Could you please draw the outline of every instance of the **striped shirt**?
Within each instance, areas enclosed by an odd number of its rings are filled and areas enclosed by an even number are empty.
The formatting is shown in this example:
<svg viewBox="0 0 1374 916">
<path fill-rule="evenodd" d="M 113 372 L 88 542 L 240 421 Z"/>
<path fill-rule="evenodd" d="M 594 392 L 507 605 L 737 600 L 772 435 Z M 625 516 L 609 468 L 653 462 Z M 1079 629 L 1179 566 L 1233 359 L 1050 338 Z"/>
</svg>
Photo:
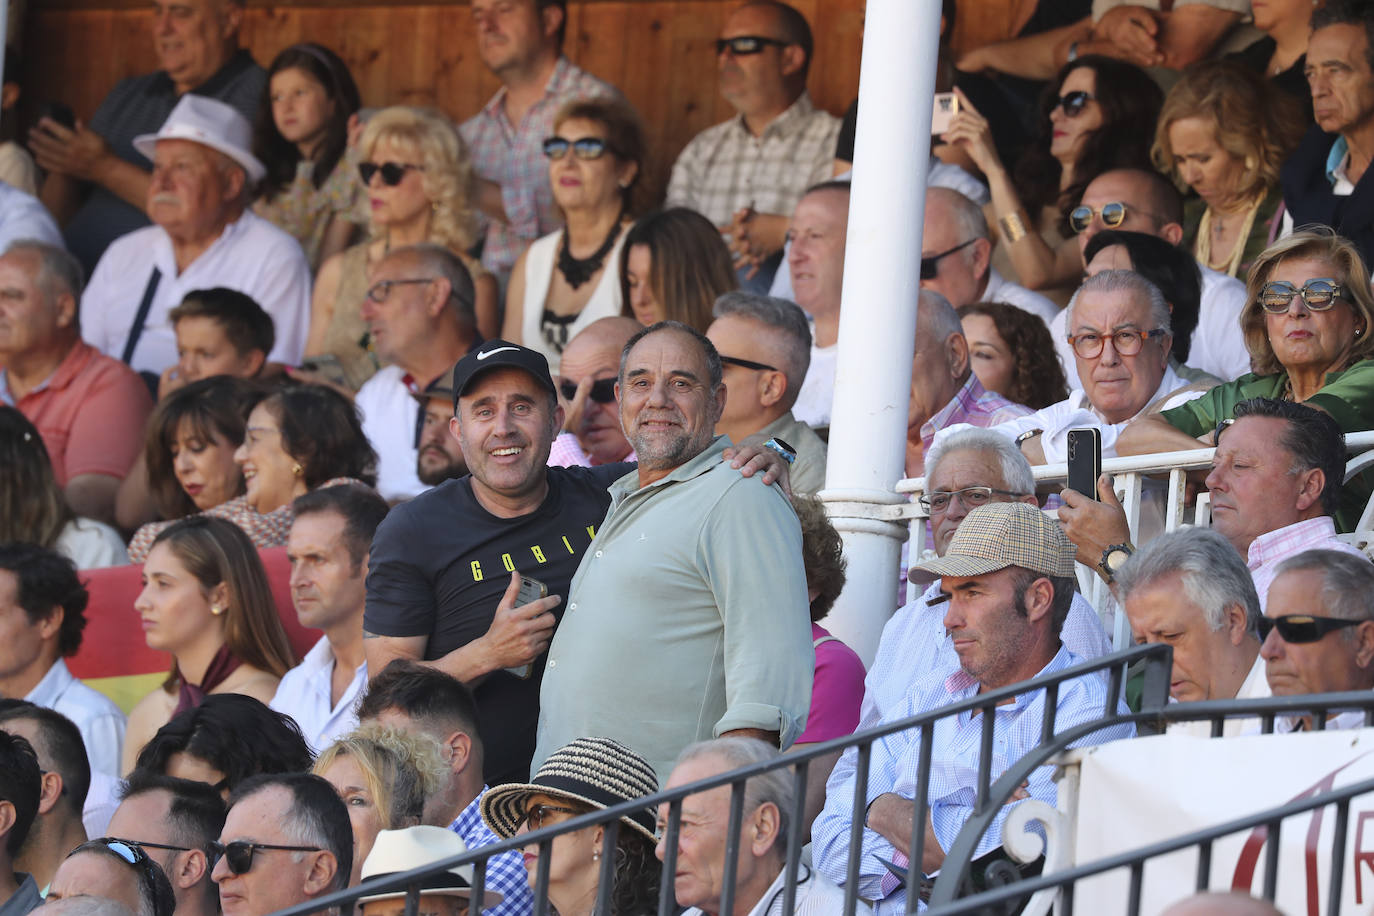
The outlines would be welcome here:
<svg viewBox="0 0 1374 916">
<path fill-rule="evenodd" d="M 984 388 L 976 375 L 970 372 L 968 379 L 949 402 L 922 425 L 921 433 L 924 450 L 929 451 L 938 432 L 956 424 L 967 424 L 978 427 L 991 427 L 1031 414 L 1031 408 L 1012 402 L 1001 395 Z"/>
<path fill-rule="evenodd" d="M 503 895 L 503 903 L 482 911 L 489 916 L 525 916 L 533 911 L 533 898 L 522 854 L 519 850 L 511 850 L 491 857 L 486 862 L 485 887 Z M 481 802 L 488 789 L 486 785 L 450 825 L 449 829 L 462 838 L 470 850 L 498 843 L 501 838 L 488 828 L 481 816 Z"/>
<path fill-rule="evenodd" d="M 841 121 L 813 105 L 809 94 L 805 92 L 756 137 L 740 115 L 703 131 L 688 143 L 674 165 L 667 192 L 667 206 L 685 206 L 700 212 L 717 225 L 727 224 L 738 210 L 752 206 L 757 212 L 790 216 L 807 187 L 831 179 L 836 142 Z"/>
<path fill-rule="evenodd" d="M 1331 550 L 1367 558 L 1363 551 L 1338 538 L 1332 517 L 1324 515 L 1279 528 L 1256 537 L 1250 544 L 1247 555 L 1247 561 L 1259 598 L 1262 613 L 1267 605 L 1267 593 L 1276 575 L 1276 570 L 1282 561 L 1305 551 L 1321 549 Z"/>
</svg>

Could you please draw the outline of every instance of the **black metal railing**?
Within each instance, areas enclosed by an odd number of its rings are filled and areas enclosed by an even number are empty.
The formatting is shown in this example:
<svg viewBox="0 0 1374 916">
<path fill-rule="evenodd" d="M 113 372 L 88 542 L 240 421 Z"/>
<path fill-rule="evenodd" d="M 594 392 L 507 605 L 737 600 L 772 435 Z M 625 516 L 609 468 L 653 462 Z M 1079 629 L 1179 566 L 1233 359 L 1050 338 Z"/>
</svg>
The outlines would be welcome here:
<svg viewBox="0 0 1374 916">
<path fill-rule="evenodd" d="M 1021 899 L 1041 888 L 1066 887 L 1069 902 L 1075 877 L 1122 866 L 1093 863 L 969 896 L 968 874 L 974 850 L 1005 804 L 1034 770 L 1051 762 L 1068 747 L 1098 731 L 1125 723 L 1148 724 L 1159 730 L 1179 721 L 1211 721 L 1213 734 L 1219 736 L 1227 718 L 1258 718 L 1265 733 L 1272 730 L 1276 716 L 1314 713 L 1314 728 L 1324 727 L 1324 714 L 1336 709 L 1363 709 L 1368 724 L 1374 724 L 1374 692 L 1180 704 L 1167 701 L 1173 650 L 1161 644 L 1134 647 L 1059 672 L 981 694 L 932 711 L 817 744 L 783 756 L 587 814 L 398 875 L 376 879 L 280 911 L 276 916 L 301 916 L 336 906 L 345 908 L 363 895 L 406 890 L 406 916 L 414 916 L 423 878 L 464 864 L 474 868 L 472 901 L 480 901 L 486 886 L 486 864 L 492 856 L 537 844 L 540 863 L 547 863 L 555 837 L 599 825 L 604 829 L 596 912 L 608 914 L 620 817 L 647 807 L 664 810 L 659 916 L 670 916 L 677 911 L 673 888 L 683 799 L 727 784 L 731 789 L 720 912 L 732 912 L 746 782 L 755 776 L 783 768 L 793 769 L 794 790 L 786 846 L 782 912 L 791 913 L 797 892 L 797 863 L 809 838 L 804 835 L 806 789 L 811 766 L 818 758 L 854 748 L 857 760 L 843 913 L 854 914 L 859 898 L 857 890 L 872 743 L 909 729 L 921 731 L 918 777 L 909 860 L 918 868 L 922 860 L 934 729 L 939 721 L 966 713 L 982 712 L 981 754 L 974 811 L 949 850 L 930 897 L 932 912 L 970 912 L 982 905 Z M 1042 689 L 1046 691 L 1041 744 L 993 781 L 991 763 L 995 719 L 993 707 L 1018 695 Z M 1105 677 L 1108 687 L 1101 718 L 1056 733 L 1056 699 L 1063 683 L 1085 676 Z M 1142 682 L 1137 711 L 1118 713 L 1129 667 Z M 1204 830 L 1188 842 L 1170 841 L 1132 853 L 1146 858 L 1205 841 Z M 534 893 L 535 916 L 548 916 L 547 867 L 542 867 Z M 1281 820 L 1287 807 L 1266 813 L 1270 820 Z M 1269 822 L 1257 815 L 1246 824 Z M 467 912 L 478 915 L 475 902 Z"/>
</svg>

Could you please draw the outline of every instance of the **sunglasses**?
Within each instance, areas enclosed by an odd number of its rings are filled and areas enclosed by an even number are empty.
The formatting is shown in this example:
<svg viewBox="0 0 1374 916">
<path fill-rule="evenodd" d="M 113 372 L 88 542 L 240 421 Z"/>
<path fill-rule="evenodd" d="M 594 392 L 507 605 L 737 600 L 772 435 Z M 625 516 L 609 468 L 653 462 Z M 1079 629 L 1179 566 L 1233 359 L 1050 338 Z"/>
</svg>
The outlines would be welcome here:
<svg viewBox="0 0 1374 916">
<path fill-rule="evenodd" d="M 1051 113 L 1057 108 L 1062 109 L 1066 117 L 1073 118 L 1081 114 L 1088 102 L 1094 99 L 1093 94 L 1080 90 L 1067 93 L 1059 97 L 1050 108 Z"/>
<path fill-rule="evenodd" d="M 758 371 L 781 371 L 771 365 L 749 360 L 733 357 L 721 355 L 720 360 L 722 364 L 732 365 L 751 370 Z"/>
<path fill-rule="evenodd" d="M 718 56 L 728 50 L 735 56 L 747 56 L 761 53 L 767 46 L 788 47 L 789 42 L 762 36 L 737 36 L 730 38 L 723 38 L 715 40 L 715 48 Z"/>
<path fill-rule="evenodd" d="M 563 806 L 538 804 L 531 807 L 524 815 L 516 825 L 517 832 L 523 827 L 528 826 L 528 830 L 532 832 L 541 829 L 544 825 L 546 817 L 551 813 L 582 814 L 581 810 Z"/>
<path fill-rule="evenodd" d="M 370 162 L 363 162 L 358 165 L 358 170 L 364 185 L 370 185 L 373 177 L 380 172 L 383 184 L 390 187 L 398 186 L 404 178 L 407 171 L 424 171 L 424 166 L 404 163 L 387 162 L 379 164 Z"/>
<path fill-rule="evenodd" d="M 125 844 L 139 849 L 154 848 L 152 849 L 175 851 L 190 851 L 190 847 L 186 847 L 113 837 L 105 837 L 99 842 L 115 842 Z"/>
<path fill-rule="evenodd" d="M 607 151 L 616 152 L 606 141 L 595 137 L 586 137 L 574 140 L 553 136 L 545 139 L 542 145 L 544 155 L 551 160 L 563 160 L 570 149 L 577 159 L 585 161 L 600 159 Z"/>
<path fill-rule="evenodd" d="M 1069 224 L 1075 233 L 1081 233 L 1091 225 L 1094 215 L 1100 214 L 1102 224 L 1108 228 L 1117 228 L 1123 224 L 1129 212 L 1126 204 L 1122 202 L 1107 203 L 1096 209 L 1086 205 L 1081 205 L 1073 209 L 1069 215 Z"/>
<path fill-rule="evenodd" d="M 938 254 L 921 258 L 920 271 L 920 278 L 926 280 L 935 279 L 938 269 L 938 261 L 975 243 L 978 239 L 974 238 Z"/>
<path fill-rule="evenodd" d="M 1106 340 L 1110 339 L 1117 354 L 1121 356 L 1131 356 L 1137 354 L 1141 349 L 1145 340 L 1165 336 L 1166 332 L 1162 328 L 1143 331 L 1131 329 L 1121 329 L 1109 334 L 1084 333 L 1067 338 L 1076 355 L 1085 359 L 1094 359 L 1103 352 Z"/>
<path fill-rule="evenodd" d="M 315 852 L 323 851 L 320 847 L 314 846 L 281 845 L 254 843 L 243 841 L 236 841 L 225 844 L 213 841 L 208 844 L 208 849 L 216 861 L 222 856 L 230 873 L 237 876 L 245 874 L 251 870 L 256 850 Z"/>
<path fill-rule="evenodd" d="M 149 900 L 153 901 L 155 911 L 161 911 L 165 895 L 157 879 L 157 872 L 161 870 L 141 848 L 139 844 L 112 837 L 103 837 L 81 844 L 68 855 L 97 848 L 107 850 L 131 866 L 135 868 Z M 174 901 L 166 899 L 165 903 L 168 910 L 174 907 Z"/>
<path fill-rule="evenodd" d="M 1311 311 L 1326 311 L 1333 307 L 1336 299 L 1344 295 L 1343 287 L 1332 278 L 1314 278 L 1306 281 L 1300 288 L 1287 281 L 1272 281 L 1265 284 L 1258 295 L 1258 302 L 1265 311 L 1276 314 L 1282 314 L 1287 312 L 1294 296 L 1299 296 Z"/>
<path fill-rule="evenodd" d="M 1258 630 L 1261 641 L 1265 641 L 1272 630 L 1277 629 L 1280 637 L 1285 643 L 1300 644 L 1317 642 L 1330 632 L 1363 623 L 1363 620 L 1324 617 L 1309 615 L 1286 615 L 1277 617 L 1259 617 Z"/>
<path fill-rule="evenodd" d="M 615 399 L 615 390 L 616 378 L 612 377 L 595 381 L 591 386 L 588 395 L 589 399 L 595 403 L 604 404 L 612 403 Z M 571 403 L 575 398 L 578 385 L 568 380 L 562 380 L 559 385 L 559 389 L 563 398 Z"/>
</svg>

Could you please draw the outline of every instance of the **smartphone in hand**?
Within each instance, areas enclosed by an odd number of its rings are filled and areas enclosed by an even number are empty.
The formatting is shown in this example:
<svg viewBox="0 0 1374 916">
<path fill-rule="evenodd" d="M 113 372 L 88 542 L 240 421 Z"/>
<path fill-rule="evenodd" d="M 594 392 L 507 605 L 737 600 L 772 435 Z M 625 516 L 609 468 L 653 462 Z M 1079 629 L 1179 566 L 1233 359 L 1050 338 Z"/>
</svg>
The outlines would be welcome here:
<svg viewBox="0 0 1374 916">
<path fill-rule="evenodd" d="M 516 599 L 515 606 L 520 607 L 531 603 L 548 595 L 548 588 L 542 581 L 521 574 L 520 579 L 520 585 Z M 532 673 L 533 663 L 528 663 L 521 666 L 504 669 L 519 678 L 528 679 Z"/>
<path fill-rule="evenodd" d="M 1068 468 L 1067 487 L 1093 500 L 1098 500 L 1097 481 L 1101 474 L 1101 434 L 1097 428 L 1080 428 L 1068 430 L 1067 437 Z"/>
</svg>

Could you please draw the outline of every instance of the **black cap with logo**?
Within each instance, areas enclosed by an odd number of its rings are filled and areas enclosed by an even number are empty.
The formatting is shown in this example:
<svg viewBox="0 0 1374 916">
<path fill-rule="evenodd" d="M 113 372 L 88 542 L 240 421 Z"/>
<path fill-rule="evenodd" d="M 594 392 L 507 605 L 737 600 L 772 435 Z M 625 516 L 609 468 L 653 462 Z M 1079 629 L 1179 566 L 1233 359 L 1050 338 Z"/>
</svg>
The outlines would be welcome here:
<svg viewBox="0 0 1374 916">
<path fill-rule="evenodd" d="M 470 351 L 457 363 L 452 371 L 452 391 L 456 413 L 458 400 L 477 377 L 483 373 L 495 368 L 516 368 L 526 371 L 545 389 L 556 394 L 556 388 L 549 370 L 548 362 L 544 355 L 536 351 L 504 340 L 495 339 L 486 341 L 480 346 Z"/>
</svg>

